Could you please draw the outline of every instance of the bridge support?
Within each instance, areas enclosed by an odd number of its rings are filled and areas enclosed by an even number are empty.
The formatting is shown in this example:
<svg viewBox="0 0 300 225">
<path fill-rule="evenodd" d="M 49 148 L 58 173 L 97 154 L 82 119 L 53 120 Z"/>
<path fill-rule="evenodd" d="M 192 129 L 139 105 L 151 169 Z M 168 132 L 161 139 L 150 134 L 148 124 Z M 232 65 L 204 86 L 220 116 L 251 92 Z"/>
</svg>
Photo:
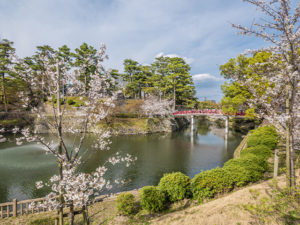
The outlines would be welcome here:
<svg viewBox="0 0 300 225">
<path fill-rule="evenodd" d="M 229 128 L 229 117 L 227 116 L 225 116 L 225 150 L 227 153 L 228 149 L 228 142 Z"/>
<path fill-rule="evenodd" d="M 225 118 L 225 134 L 228 135 L 229 131 L 229 118 L 227 115 Z"/>
<path fill-rule="evenodd" d="M 194 115 L 191 115 L 191 130 L 192 134 L 195 129 L 195 120 Z"/>
<path fill-rule="evenodd" d="M 194 142 L 194 138 L 195 124 L 195 119 L 194 115 L 191 115 L 191 121 L 190 119 L 191 127 L 191 143 L 193 147 Z"/>
<path fill-rule="evenodd" d="M 227 153 L 228 149 L 228 133 L 225 133 L 225 139 L 224 137 L 225 142 L 224 140 L 225 144 L 224 142 L 225 146 L 225 150 Z"/>
</svg>

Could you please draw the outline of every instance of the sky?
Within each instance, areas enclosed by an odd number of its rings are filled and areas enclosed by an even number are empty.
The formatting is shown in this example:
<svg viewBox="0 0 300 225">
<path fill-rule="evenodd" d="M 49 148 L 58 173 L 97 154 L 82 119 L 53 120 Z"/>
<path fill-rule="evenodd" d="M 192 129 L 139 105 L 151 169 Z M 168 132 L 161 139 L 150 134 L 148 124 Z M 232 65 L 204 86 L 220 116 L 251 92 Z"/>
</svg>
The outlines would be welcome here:
<svg viewBox="0 0 300 225">
<path fill-rule="evenodd" d="M 46 44 L 56 48 L 66 44 L 73 50 L 85 42 L 99 49 L 101 42 L 106 44 L 109 60 L 105 62 L 105 67 L 123 70 L 123 61 L 127 58 L 133 59 L 142 64 L 151 64 L 157 56 L 178 56 L 184 58 L 191 67 L 191 72 L 197 91 L 196 95 L 201 101 L 205 98 L 219 101 L 222 97 L 222 92 L 220 87 L 225 81 L 220 74 L 219 66 L 248 49 L 257 49 L 265 44 L 256 38 L 237 35 L 237 31 L 231 27 L 232 23 L 250 26 L 254 18 L 262 18 L 258 10 L 253 6 L 240 0 L 0 0 L 0 38 L 5 38 L 13 41 L 18 55 L 22 57 L 34 54 L 37 46 Z"/>
</svg>

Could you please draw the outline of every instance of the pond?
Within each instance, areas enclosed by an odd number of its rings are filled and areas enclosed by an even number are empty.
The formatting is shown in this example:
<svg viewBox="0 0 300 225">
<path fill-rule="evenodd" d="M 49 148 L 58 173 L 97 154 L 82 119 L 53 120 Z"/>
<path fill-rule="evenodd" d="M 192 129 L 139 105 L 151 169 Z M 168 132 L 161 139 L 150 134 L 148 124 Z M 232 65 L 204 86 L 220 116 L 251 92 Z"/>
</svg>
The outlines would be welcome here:
<svg viewBox="0 0 300 225">
<path fill-rule="evenodd" d="M 89 173 L 102 164 L 113 154 L 117 152 L 124 154 L 128 153 L 138 158 L 136 162 L 129 167 L 121 165 L 110 167 L 106 174 L 106 178 L 113 180 L 118 179 L 126 179 L 126 183 L 121 186 L 114 186 L 109 192 L 115 192 L 124 191 L 142 187 L 146 185 L 157 185 L 164 173 L 180 171 L 192 177 L 199 172 L 221 166 L 228 160 L 233 157 L 233 153 L 243 137 L 240 133 L 229 132 L 226 142 L 225 139 L 225 129 L 212 124 L 208 121 L 203 119 L 198 119 L 196 125 L 196 130 L 192 133 L 189 127 L 181 131 L 168 134 L 156 134 L 124 136 L 116 136 L 112 138 L 111 150 L 94 152 L 89 147 L 94 138 L 91 134 L 83 146 L 89 151 L 89 157 L 81 170 Z M 15 199 L 21 200 L 42 197 L 46 194 L 48 190 L 36 190 L 35 186 L 35 182 L 41 180 L 45 181 L 54 174 L 57 173 L 57 163 L 52 155 L 46 155 L 41 146 L 34 144 L 29 144 L 18 146 L 11 142 L 0 143 L 0 202 L 6 202 Z M 71 143 L 74 137 L 69 136 L 65 138 Z M 9 136 L 9 140 L 13 140 L 13 136 Z"/>
</svg>

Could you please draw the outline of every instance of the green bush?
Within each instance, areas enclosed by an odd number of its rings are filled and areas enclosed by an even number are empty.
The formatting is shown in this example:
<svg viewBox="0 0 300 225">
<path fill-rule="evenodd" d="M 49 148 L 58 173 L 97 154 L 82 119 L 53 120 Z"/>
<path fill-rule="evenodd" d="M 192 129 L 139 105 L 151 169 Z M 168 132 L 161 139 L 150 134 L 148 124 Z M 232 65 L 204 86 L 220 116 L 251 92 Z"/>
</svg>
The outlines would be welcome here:
<svg viewBox="0 0 300 225">
<path fill-rule="evenodd" d="M 57 103 L 57 100 L 55 96 L 52 96 L 52 101 L 54 104 Z"/>
<path fill-rule="evenodd" d="M 52 101 L 55 105 L 57 103 L 57 99 L 56 96 L 53 95 L 52 97 Z M 64 103 L 64 99 L 60 99 L 62 100 L 60 101 L 63 106 Z"/>
<path fill-rule="evenodd" d="M 250 147 L 243 149 L 241 153 L 241 157 L 245 157 L 245 155 L 250 154 L 248 153 L 253 154 L 266 160 L 270 157 L 271 157 L 272 153 L 272 150 L 268 147 L 265 145 L 258 145 L 254 147 Z"/>
<path fill-rule="evenodd" d="M 235 187 L 241 187 L 247 185 L 248 183 L 256 181 L 253 177 L 252 172 L 247 169 L 239 164 L 235 164 L 235 165 L 232 164 L 222 168 L 229 173 L 230 173 L 231 178 Z"/>
<path fill-rule="evenodd" d="M 278 135 L 276 132 L 275 128 L 272 126 L 264 126 L 252 131 L 251 134 L 248 139 L 247 144 L 248 147 L 254 147 L 258 145 L 265 145 L 270 148 L 273 149 L 275 148 L 278 142 Z"/>
<path fill-rule="evenodd" d="M 194 199 L 196 199 L 200 202 L 201 202 L 206 198 L 212 198 L 217 194 L 221 193 L 225 193 L 233 189 L 233 185 L 234 181 L 233 178 L 230 173 L 222 168 L 218 168 L 210 170 L 203 172 L 202 172 L 194 177 L 191 182 L 191 186 Z"/>
<path fill-rule="evenodd" d="M 68 99 L 67 102 L 68 105 L 73 105 L 77 102 L 73 101 L 73 99 Z"/>
<path fill-rule="evenodd" d="M 180 172 L 175 172 L 173 173 L 165 174 L 161 179 L 158 186 L 164 192 L 165 192 L 168 198 L 171 202 L 173 202 L 187 198 L 191 196 L 190 178 L 182 173 Z"/>
<path fill-rule="evenodd" d="M 145 209 L 150 212 L 157 212 L 161 211 L 165 208 L 166 198 L 165 194 L 160 190 L 156 187 L 152 186 L 146 186 L 142 188 L 140 192 L 141 201 L 140 202 L 143 209 Z"/>
<path fill-rule="evenodd" d="M 123 193 L 118 196 L 116 202 L 116 206 L 119 213 L 123 215 L 130 215 L 134 213 L 135 205 L 135 197 L 130 193 Z"/>
<path fill-rule="evenodd" d="M 245 173 L 248 175 L 247 178 L 246 183 L 253 182 L 255 182 L 262 178 L 264 173 L 268 168 L 268 164 L 265 159 L 263 159 L 253 154 L 248 154 L 243 156 L 243 157 L 235 159 L 232 159 L 228 161 L 224 164 L 224 169 L 228 170 L 229 171 L 238 171 L 238 169 L 243 168 L 248 171 Z M 232 177 L 237 183 L 236 177 Z"/>
<path fill-rule="evenodd" d="M 278 134 L 273 126 L 264 126 L 266 127 L 261 127 L 251 132 L 247 143 L 248 147 L 241 152 L 241 157 L 236 159 L 232 159 L 226 162 L 223 168 L 218 168 L 200 173 L 191 180 L 191 187 L 194 198 L 201 202 L 206 198 L 213 198 L 216 194 L 228 192 L 235 187 L 240 187 L 252 182 L 255 182 L 263 178 L 264 174 L 269 168 L 267 160 L 272 155 L 272 151 L 276 146 L 279 140 Z"/>
<path fill-rule="evenodd" d="M 73 106 L 78 107 L 82 106 L 80 105 L 82 104 L 77 103 Z"/>
</svg>

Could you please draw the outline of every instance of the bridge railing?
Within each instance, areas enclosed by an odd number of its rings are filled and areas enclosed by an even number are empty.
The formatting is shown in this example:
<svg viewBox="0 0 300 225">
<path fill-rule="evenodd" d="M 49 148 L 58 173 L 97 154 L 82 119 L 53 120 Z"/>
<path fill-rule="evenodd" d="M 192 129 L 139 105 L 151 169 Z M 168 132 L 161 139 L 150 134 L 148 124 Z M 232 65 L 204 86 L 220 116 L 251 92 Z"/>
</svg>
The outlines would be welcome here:
<svg viewBox="0 0 300 225">
<path fill-rule="evenodd" d="M 238 116 L 245 116 L 245 112 L 243 111 L 239 111 L 234 114 L 226 114 L 221 111 L 223 110 L 217 109 L 198 109 L 196 110 L 184 110 L 176 111 L 172 114 L 175 115 L 183 115 L 200 114 L 208 114 L 217 115 L 215 114 L 221 115 Z"/>
</svg>

